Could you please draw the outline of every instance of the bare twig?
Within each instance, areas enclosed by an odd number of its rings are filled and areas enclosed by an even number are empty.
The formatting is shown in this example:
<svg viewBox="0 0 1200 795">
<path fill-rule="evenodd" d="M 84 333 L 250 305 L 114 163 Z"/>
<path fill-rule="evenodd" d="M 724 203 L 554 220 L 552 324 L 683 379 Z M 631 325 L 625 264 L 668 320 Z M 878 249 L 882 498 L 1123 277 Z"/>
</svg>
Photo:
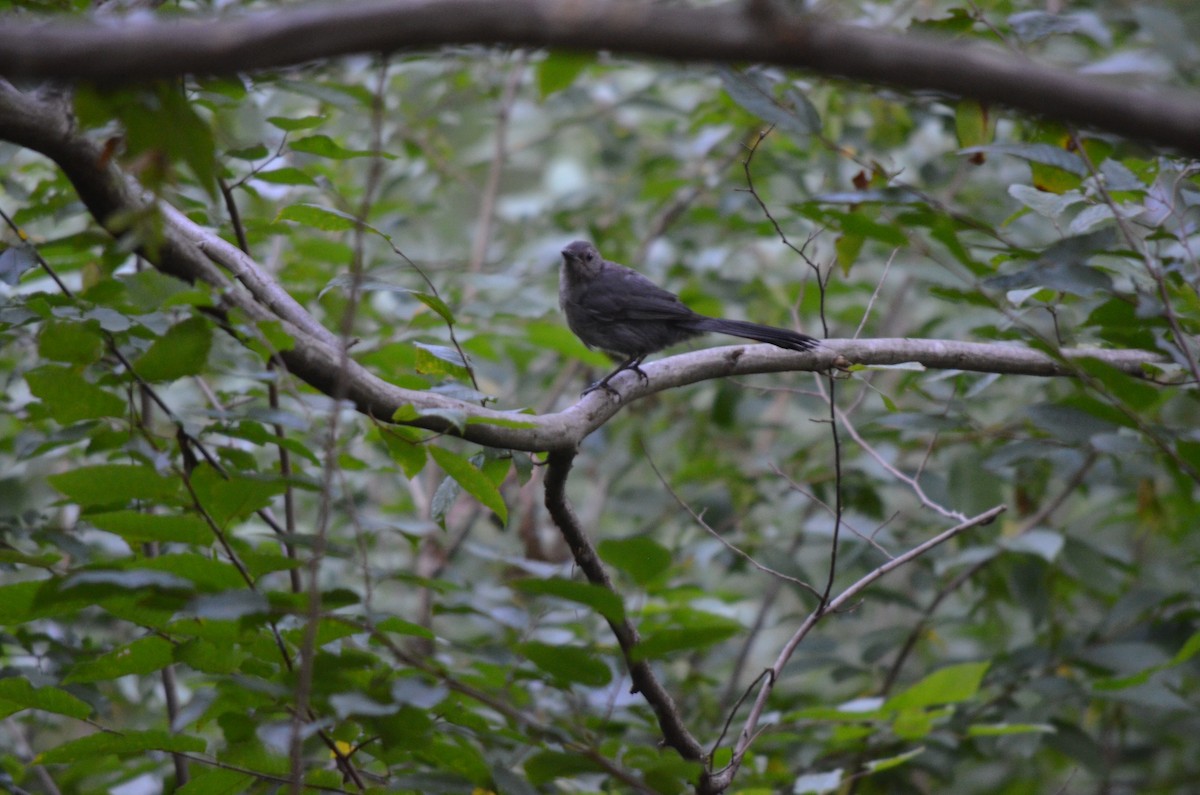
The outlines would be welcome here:
<svg viewBox="0 0 1200 795">
<path fill-rule="evenodd" d="M 496 111 L 493 153 L 481 197 L 468 268 L 468 273 L 477 275 L 482 269 L 495 219 L 495 205 L 499 190 L 500 179 L 507 159 L 507 136 L 512 107 L 529 59 L 529 50 L 521 50 L 510 67 Z M 476 284 L 474 279 L 466 279 L 463 291 L 464 302 L 469 302 L 475 295 Z"/>
<path fill-rule="evenodd" d="M 739 768 L 753 741 L 761 731 L 758 725 L 775 683 L 800 643 L 824 616 L 837 611 L 874 582 L 888 573 L 925 554 L 936 547 L 969 529 L 989 523 L 1006 509 L 1001 505 L 992 508 L 953 527 L 883 564 L 860 578 L 827 603 L 818 606 L 805 620 L 781 650 L 774 663 L 768 670 L 769 675 L 761 687 L 732 751 L 731 760 L 726 766 L 713 774 L 712 783 L 717 791 L 726 788 Z"/>
<path fill-rule="evenodd" d="M 906 484 L 914 493 L 922 505 L 934 511 L 944 517 L 957 521 L 966 521 L 965 514 L 945 507 L 930 498 L 925 492 L 916 478 L 906 475 L 884 458 L 857 430 L 846 415 L 839 411 L 836 418 L 854 441 L 883 468 L 896 479 Z"/>
<path fill-rule="evenodd" d="M 654 462 L 648 450 L 643 445 L 642 450 L 648 464 L 658 478 L 660 482 L 680 507 L 687 511 L 694 521 L 727 549 L 748 562 L 751 566 L 771 576 L 792 584 L 808 592 L 819 599 L 822 595 L 816 588 L 806 582 L 761 564 L 750 555 L 727 540 L 704 520 L 703 516 L 699 514 L 687 503 L 683 500 L 667 481 Z"/>
</svg>

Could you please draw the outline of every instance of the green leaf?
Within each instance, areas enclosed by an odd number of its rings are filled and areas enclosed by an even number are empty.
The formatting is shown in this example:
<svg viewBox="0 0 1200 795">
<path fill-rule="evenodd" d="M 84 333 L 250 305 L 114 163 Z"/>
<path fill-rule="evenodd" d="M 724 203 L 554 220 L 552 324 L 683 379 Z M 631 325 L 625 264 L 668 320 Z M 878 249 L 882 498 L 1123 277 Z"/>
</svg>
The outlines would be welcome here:
<svg viewBox="0 0 1200 795">
<path fill-rule="evenodd" d="M 224 645 L 219 645 L 203 638 L 194 638 L 179 645 L 175 650 L 174 656 L 176 661 L 204 673 L 219 675 L 231 674 L 237 670 L 246 656 L 241 650 Z"/>
<path fill-rule="evenodd" d="M 201 373 L 205 367 L 212 342 L 212 331 L 210 323 L 202 317 L 196 316 L 183 321 L 167 330 L 134 364 L 134 370 L 144 379 L 151 382 L 171 381 Z"/>
<path fill-rule="evenodd" d="M 874 773 L 898 767 L 910 761 L 925 752 L 925 747 L 918 747 L 894 756 L 871 760 L 867 762 L 865 766 L 867 770 Z"/>
<path fill-rule="evenodd" d="M 263 144 L 259 143 L 248 147 L 243 148 L 229 149 L 225 151 L 225 155 L 232 158 L 249 161 L 259 160 L 266 157 L 270 154 L 270 150 Z"/>
<path fill-rule="evenodd" d="M 0 626 L 15 626 L 34 619 L 67 613 L 88 605 L 90 601 L 86 595 L 71 595 L 72 599 L 61 599 L 48 604 L 39 598 L 43 590 L 49 584 L 57 584 L 54 580 L 32 580 L 0 586 Z"/>
<path fill-rule="evenodd" d="M 178 496 L 181 485 L 176 479 L 162 476 L 149 466 L 116 464 L 103 464 L 94 466 L 82 467 L 47 477 L 48 482 L 72 501 L 83 506 L 121 505 L 133 500 L 142 500 L 154 502 L 169 502 Z"/>
<path fill-rule="evenodd" d="M 159 121 L 160 128 L 154 137 L 160 142 L 166 144 L 164 148 L 174 156 L 184 161 L 205 190 L 212 196 L 217 196 L 216 147 L 212 129 L 206 121 L 199 116 L 185 93 L 172 84 L 168 84 L 162 94 L 165 99 L 163 103 L 162 117 Z"/>
<path fill-rule="evenodd" d="M 834 244 L 839 268 L 843 275 L 849 274 L 851 267 L 857 260 L 865 242 L 865 237 L 859 234 L 845 232 L 836 238 Z"/>
<path fill-rule="evenodd" d="M 968 729 L 967 736 L 1005 736 L 1030 733 L 1049 734 L 1056 732 L 1055 726 L 1049 724 L 1005 723 L 995 724 L 973 724 Z"/>
<path fill-rule="evenodd" d="M 446 323 L 451 324 L 455 322 L 453 313 L 447 304 L 439 296 L 429 293 L 412 291 L 411 295 L 416 298 L 438 314 Z"/>
<path fill-rule="evenodd" d="M 1073 361 L 1079 368 L 1090 375 L 1103 385 L 1105 393 L 1112 396 L 1132 411 L 1140 414 L 1145 413 L 1168 397 L 1162 389 L 1126 373 L 1105 362 L 1090 358 L 1078 358 Z"/>
<path fill-rule="evenodd" d="M 273 184 L 315 186 L 317 181 L 300 169 L 293 167 L 282 167 L 271 170 L 259 171 L 254 175 L 254 179 Z"/>
<path fill-rule="evenodd" d="M 465 360 L 457 349 L 446 346 L 414 342 L 413 346 L 418 350 L 415 359 L 415 368 L 418 373 L 429 375 L 450 375 L 455 377 L 464 378 L 469 377 L 469 371 Z"/>
<path fill-rule="evenodd" d="M 666 570 L 671 565 L 671 553 L 663 546 L 646 535 L 621 539 L 605 539 L 598 544 L 598 552 L 604 561 L 624 571 L 639 585 L 643 586 Z"/>
<path fill-rule="evenodd" d="M 925 709 L 913 708 L 906 708 L 898 711 L 893 718 L 891 725 L 892 732 L 899 738 L 910 741 L 915 741 L 926 737 L 932 730 L 934 726 L 934 713 Z"/>
<path fill-rule="evenodd" d="M 597 763 L 577 753 L 566 753 L 549 750 L 536 752 L 524 761 L 523 766 L 530 783 L 539 786 L 560 778 L 604 771 Z"/>
<path fill-rule="evenodd" d="M 1076 176 L 1085 176 L 1089 173 L 1087 165 L 1081 157 L 1076 153 L 1050 143 L 1020 143 L 1016 144 L 994 144 L 968 147 L 962 150 L 962 154 L 987 153 L 1009 155 L 1024 159 L 1032 163 L 1052 167 L 1069 173 Z"/>
<path fill-rule="evenodd" d="M 50 321 L 43 326 L 38 338 L 38 352 L 42 357 L 55 361 L 85 366 L 98 360 L 103 350 L 104 340 L 99 324 L 94 321 L 77 322 L 59 321 Z"/>
<path fill-rule="evenodd" d="M 388 632 L 403 635 L 410 635 L 433 640 L 436 636 L 427 628 L 391 615 L 376 624 L 376 630 L 384 632 Z"/>
<path fill-rule="evenodd" d="M 513 586 L 524 593 L 548 595 L 586 605 L 611 621 L 619 621 L 624 619 L 625 611 L 619 594 L 597 585 L 559 578 L 537 579 L 530 578 L 516 581 Z"/>
<path fill-rule="evenodd" d="M 92 712 L 92 706 L 63 690 L 50 686 L 34 688 L 26 678 L 18 676 L 9 676 L 0 680 L 0 719 L 25 709 L 35 709 L 81 719 L 87 718 Z"/>
<path fill-rule="evenodd" d="M 132 674 L 145 674 L 160 670 L 173 662 L 173 645 L 167 640 L 157 636 L 150 636 L 115 649 L 93 660 L 85 660 L 74 665 L 63 680 L 64 684 L 93 682 L 110 680 Z"/>
<path fill-rule="evenodd" d="M 207 745 L 202 739 L 186 735 L 169 733 L 165 731 L 152 730 L 148 731 L 128 731 L 119 733 L 99 732 L 58 746 L 35 757 L 34 763 L 43 765 L 73 763 L 108 755 L 127 756 L 144 754 L 149 751 L 158 751 L 188 753 L 203 753 Z"/>
<path fill-rule="evenodd" d="M 343 160 L 364 157 L 372 157 L 377 156 L 386 159 L 395 159 L 395 156 L 385 152 L 377 152 L 361 150 L 350 150 L 343 147 L 327 135 L 315 135 L 291 141 L 288 146 L 292 151 L 309 154 L 336 160 Z"/>
<path fill-rule="evenodd" d="M 983 678 L 991 663 L 985 662 L 967 663 L 950 666 L 937 670 L 890 699 L 885 704 L 885 708 L 899 711 L 911 709 L 920 709 L 942 704 L 950 704 L 972 699 L 978 692 Z"/>
<path fill-rule="evenodd" d="M 965 147 L 975 146 L 990 143 L 994 135 L 995 123 L 995 118 L 986 106 L 975 100 L 962 99 L 956 103 L 955 124 L 959 145 Z"/>
<path fill-rule="evenodd" d="M 583 70 L 597 61 L 595 53 L 585 52 L 553 51 L 536 67 L 539 96 L 543 99 L 571 85 Z"/>
<path fill-rule="evenodd" d="M 85 420 L 106 417 L 119 417 L 126 414 L 126 402 L 123 398 L 89 382 L 78 373 L 66 367 L 55 365 L 45 365 L 24 374 L 31 393 L 42 401 L 42 405 L 50 417 L 61 424 L 66 425 Z"/>
<path fill-rule="evenodd" d="M 246 583 L 236 568 L 232 564 L 207 556 L 194 553 L 161 554 L 157 557 L 138 561 L 137 566 L 142 569 L 166 572 L 189 580 L 202 590 L 213 592 L 235 589 L 245 587 Z"/>
<path fill-rule="evenodd" d="M 152 84 L 136 87 L 100 88 L 82 84 L 73 94 L 76 111 L 84 126 L 95 126 L 110 123 L 115 118 L 123 127 L 124 158 L 157 167 L 159 161 L 184 162 L 210 195 L 216 195 L 216 149 L 211 127 L 200 117 L 187 94 L 173 81 L 160 81 Z"/>
<path fill-rule="evenodd" d="M 174 795 L 239 795 L 250 790 L 256 779 L 252 775 L 233 770 L 196 765 L 193 769 L 193 777 L 184 785 L 174 790 Z"/>
<path fill-rule="evenodd" d="M 109 569 L 105 568 L 85 569 L 71 574 L 57 582 L 59 592 L 68 593 L 82 588 L 98 599 L 115 591 L 178 590 L 187 590 L 189 585 L 186 580 L 168 572 L 130 567 L 126 569 Z"/>
<path fill-rule="evenodd" d="M 191 600 L 183 612 L 187 615 L 209 620 L 234 620 L 253 615 L 265 615 L 270 612 L 270 606 L 267 599 L 263 594 L 243 588 L 208 594 L 202 594 Z"/>
<path fill-rule="evenodd" d="M 215 540 L 212 531 L 204 520 L 197 516 L 185 514 L 179 515 L 154 514 L 131 510 L 110 512 L 87 515 L 87 521 L 99 529 L 116 534 L 132 544 L 151 542 L 171 542 L 202 545 L 210 544 Z"/>
<path fill-rule="evenodd" d="M 611 366 L 611 360 L 602 353 L 588 349 L 563 323 L 550 323 L 534 321 L 526 327 L 526 338 L 530 344 L 556 352 L 574 359 L 578 359 L 596 367 Z"/>
<path fill-rule="evenodd" d="M 403 426 L 389 426 L 378 429 L 382 440 L 393 460 L 399 464 L 406 477 L 411 479 L 421 472 L 427 460 L 426 448 L 422 434 L 416 429 Z"/>
<path fill-rule="evenodd" d="M 665 628 L 645 633 L 642 641 L 633 650 L 634 659 L 654 659 L 670 655 L 680 651 L 700 649 L 723 641 L 743 630 L 739 622 L 706 613 L 708 619 L 703 623 L 692 621 L 690 626 Z"/>
<path fill-rule="evenodd" d="M 274 498 L 286 491 L 286 484 L 276 479 L 261 479 L 247 475 L 232 474 L 227 479 L 206 463 L 195 468 L 192 474 L 192 486 L 202 507 L 221 528 L 227 527 L 229 523 L 249 516 L 255 512 L 270 505 Z"/>
<path fill-rule="evenodd" d="M 522 416 L 528 416 L 514 411 L 511 418 L 502 416 L 472 416 L 467 418 L 467 425 L 490 425 L 500 427 L 520 429 L 536 427 L 535 421 L 524 419 L 518 419 Z"/>
<path fill-rule="evenodd" d="M 502 495 L 494 483 L 479 469 L 472 464 L 464 457 L 452 452 L 445 448 L 431 445 L 428 449 L 435 462 L 469 494 L 497 515 L 502 524 L 507 523 L 507 509 Z"/>
<path fill-rule="evenodd" d="M 321 126 L 326 120 L 326 116 L 313 115 L 295 118 L 290 118 L 278 116 L 267 117 L 266 121 L 276 127 L 284 131 L 289 132 L 312 129 Z"/>
<path fill-rule="evenodd" d="M 549 644 L 538 642 L 527 642 L 518 647 L 520 652 L 529 659 L 539 668 L 555 677 L 570 682 L 574 682 L 593 687 L 601 687 L 611 682 L 611 671 L 607 665 L 586 650 L 570 646 Z"/>
<path fill-rule="evenodd" d="M 352 215 L 335 209 L 304 203 L 291 205 L 282 209 L 279 213 L 276 220 L 292 221 L 326 231 L 344 231 L 356 228 L 360 222 Z"/>
<path fill-rule="evenodd" d="M 787 132 L 801 141 L 821 129 L 820 115 L 808 99 L 793 88 L 788 87 L 783 92 L 782 98 L 776 95 L 775 84 L 762 70 L 750 69 L 739 71 L 727 66 L 719 66 L 717 72 L 727 93 L 739 105 L 758 118 Z"/>
</svg>

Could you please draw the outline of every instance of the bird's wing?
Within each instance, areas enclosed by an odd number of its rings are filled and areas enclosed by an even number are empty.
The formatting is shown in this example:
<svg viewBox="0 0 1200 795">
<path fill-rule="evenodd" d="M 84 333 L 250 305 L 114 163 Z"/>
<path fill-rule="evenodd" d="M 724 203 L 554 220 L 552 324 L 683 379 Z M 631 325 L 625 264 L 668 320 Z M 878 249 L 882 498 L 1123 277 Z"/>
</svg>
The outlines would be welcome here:
<svg viewBox="0 0 1200 795">
<path fill-rule="evenodd" d="M 590 316 L 599 321 L 608 322 L 631 321 L 671 321 L 690 317 L 694 314 L 672 293 L 658 286 L 637 272 L 622 266 L 614 266 L 621 268 L 606 274 L 617 278 L 594 279 L 587 286 L 585 294 L 578 303 Z"/>
</svg>

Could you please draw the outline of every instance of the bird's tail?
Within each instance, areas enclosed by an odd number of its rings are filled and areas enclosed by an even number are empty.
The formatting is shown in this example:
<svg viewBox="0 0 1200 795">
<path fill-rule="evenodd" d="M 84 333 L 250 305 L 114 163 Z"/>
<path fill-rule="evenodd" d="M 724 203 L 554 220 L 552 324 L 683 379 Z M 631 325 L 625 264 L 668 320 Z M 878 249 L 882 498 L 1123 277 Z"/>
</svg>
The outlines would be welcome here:
<svg viewBox="0 0 1200 795">
<path fill-rule="evenodd" d="M 811 349 L 818 345 L 819 340 L 800 333 L 780 328 L 744 321 L 698 316 L 690 327 L 699 332 L 716 332 L 753 340 L 774 345 L 781 348 L 800 351 Z"/>
</svg>

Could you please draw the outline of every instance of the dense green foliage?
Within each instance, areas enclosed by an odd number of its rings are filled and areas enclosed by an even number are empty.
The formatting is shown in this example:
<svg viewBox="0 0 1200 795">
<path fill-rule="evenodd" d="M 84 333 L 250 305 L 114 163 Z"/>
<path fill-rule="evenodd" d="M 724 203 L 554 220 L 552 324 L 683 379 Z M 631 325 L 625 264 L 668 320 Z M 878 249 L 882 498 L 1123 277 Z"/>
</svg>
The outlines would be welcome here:
<svg viewBox="0 0 1200 795">
<path fill-rule="evenodd" d="M 289 343 L 276 327 L 212 315 L 213 291 L 166 276 L 130 252 L 156 243 L 154 219 L 129 218 L 121 240 L 102 232 L 56 165 L 27 149 L 0 142 L 0 208 L 12 221 L 0 242 L 0 785 L 49 793 L 177 792 L 270 792 L 299 772 L 323 792 L 685 792 L 700 770 L 663 745 L 656 717 L 630 685 L 606 617 L 628 615 L 689 730 L 724 764 L 758 677 L 817 602 L 788 575 L 825 590 L 837 504 L 844 505 L 834 591 L 948 527 L 998 504 L 1008 512 L 889 574 L 807 636 L 775 685 L 761 728 L 731 792 L 1183 793 L 1200 777 L 1197 698 L 1200 409 L 1195 382 L 1200 315 L 1196 167 L 1128 143 L 941 97 L 896 94 L 805 74 L 471 48 L 379 58 L 362 56 L 274 73 L 73 92 L 78 119 L 136 177 L 200 224 L 237 240 L 328 328 L 353 340 L 351 356 L 390 383 L 514 409 L 561 410 L 609 363 L 572 337 L 556 310 L 558 249 L 581 236 L 675 290 L 695 309 L 838 337 L 906 337 L 1143 349 L 1168 356 L 1146 382 L 1086 361 L 1073 379 L 901 368 L 711 380 L 632 403 L 583 443 L 568 489 L 620 596 L 582 582 L 542 504 L 539 459 L 357 415 L 272 365 L 271 352 Z M 844 18 L 995 41 L 1061 65 L 1131 71 L 1142 81 L 1189 73 L 1189 50 L 1149 44 L 1196 21 L 1188 5 L 1112 12 L 1101 2 L 1054 19 L 1017 0 L 939 6 L 921 21 L 874 5 L 838 4 Z"/>
</svg>

